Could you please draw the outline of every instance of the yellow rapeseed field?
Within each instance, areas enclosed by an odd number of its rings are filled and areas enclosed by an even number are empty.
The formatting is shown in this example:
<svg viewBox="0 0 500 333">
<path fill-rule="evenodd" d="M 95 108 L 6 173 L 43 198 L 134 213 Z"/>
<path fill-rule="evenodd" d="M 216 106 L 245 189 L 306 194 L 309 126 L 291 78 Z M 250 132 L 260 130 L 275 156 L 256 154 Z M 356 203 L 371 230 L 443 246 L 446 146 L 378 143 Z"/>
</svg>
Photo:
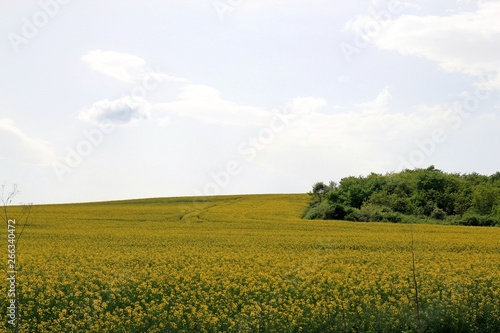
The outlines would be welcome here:
<svg viewBox="0 0 500 333">
<path fill-rule="evenodd" d="M 500 228 L 493 228 L 306 220 L 300 219 L 309 202 L 308 195 L 249 195 L 199 198 L 170 198 L 85 204 L 36 206 L 17 246 L 19 309 L 19 332 L 374 332 L 500 332 Z M 7 285 L 5 281 L 0 288 L 0 311 L 6 323 Z M 2 247 L 7 249 L 6 229 L 1 231 Z M 16 208 L 10 208 L 10 217 L 20 214 Z M 7 325 L 1 325 L 0 331 L 9 329 Z M 416 261 L 412 265 L 412 251 Z"/>
</svg>

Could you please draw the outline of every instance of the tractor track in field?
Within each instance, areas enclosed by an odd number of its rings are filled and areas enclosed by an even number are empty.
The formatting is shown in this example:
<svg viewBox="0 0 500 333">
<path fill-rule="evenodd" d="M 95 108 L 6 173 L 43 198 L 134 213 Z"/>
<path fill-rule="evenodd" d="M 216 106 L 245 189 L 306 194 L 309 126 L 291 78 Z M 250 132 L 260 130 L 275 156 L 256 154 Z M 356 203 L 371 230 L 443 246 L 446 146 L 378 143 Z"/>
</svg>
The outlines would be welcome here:
<svg viewBox="0 0 500 333">
<path fill-rule="evenodd" d="M 207 212 L 212 208 L 233 203 L 242 199 L 241 197 L 236 197 L 238 198 L 222 200 L 221 202 L 205 207 L 201 209 L 195 209 L 186 213 L 182 214 L 179 218 L 179 221 L 185 221 L 185 220 L 193 217 L 197 219 L 200 222 L 202 222 L 207 221 L 201 218 L 201 215 Z"/>
</svg>

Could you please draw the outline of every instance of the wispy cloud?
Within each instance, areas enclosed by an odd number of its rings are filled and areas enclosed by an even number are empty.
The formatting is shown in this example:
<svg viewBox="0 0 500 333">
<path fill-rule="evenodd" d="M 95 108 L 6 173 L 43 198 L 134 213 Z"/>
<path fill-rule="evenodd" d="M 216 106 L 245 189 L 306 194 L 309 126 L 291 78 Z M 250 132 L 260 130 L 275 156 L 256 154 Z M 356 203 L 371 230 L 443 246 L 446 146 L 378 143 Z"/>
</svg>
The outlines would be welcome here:
<svg viewBox="0 0 500 333">
<path fill-rule="evenodd" d="M 189 82 L 185 79 L 172 76 L 152 70 L 144 59 L 135 55 L 113 51 L 107 51 L 95 50 L 89 52 L 82 57 L 82 60 L 90 66 L 94 70 L 108 76 L 123 82 L 133 84 L 139 83 L 146 78 L 151 77 L 158 81 L 169 81 L 181 83 Z"/>
<path fill-rule="evenodd" d="M 387 87 L 382 90 L 374 100 L 366 102 L 359 103 L 355 105 L 359 109 L 366 114 L 382 114 L 388 112 L 388 103 L 392 97 L 388 87 Z"/>
<path fill-rule="evenodd" d="M 144 71 L 147 65 L 145 60 L 137 56 L 128 54 L 111 51 L 106 51 L 96 50 L 87 53 L 82 59 L 85 62 L 94 70 L 123 82 L 132 83 L 136 82 L 144 75 Z"/>
<path fill-rule="evenodd" d="M 369 40 L 380 49 L 397 51 L 402 54 L 422 57 L 438 64 L 444 70 L 450 72 L 456 72 L 474 76 L 490 76 L 490 84 L 500 90 L 500 43 L 500 26 L 497 22 L 500 15 L 500 3 L 495 1 L 478 2 L 477 10 L 444 16 L 424 16 L 404 15 L 397 18 L 374 38 Z M 359 29 L 366 17 L 359 17 L 354 21 L 349 23 L 347 28 L 357 33 L 361 33 Z"/>
<path fill-rule="evenodd" d="M 260 154 L 254 163 L 265 165 L 270 170 L 293 170 L 297 171 L 315 165 L 318 173 L 330 174 L 335 170 L 341 170 L 350 174 L 360 174 L 369 170 L 374 171 L 393 170 L 398 162 L 394 155 L 405 151 L 421 138 L 426 136 L 433 128 L 450 126 L 445 122 L 445 116 L 449 110 L 449 105 L 438 105 L 432 106 L 420 105 L 407 112 L 392 111 L 389 104 L 390 94 L 388 89 L 384 88 L 374 99 L 361 103 L 343 106 L 324 105 L 311 111 L 306 118 L 310 131 L 303 131 L 300 127 L 300 121 L 283 132 L 273 145 L 268 148 L 266 154 Z M 291 156 L 308 156 L 305 163 L 303 159 L 295 159 Z"/>
<path fill-rule="evenodd" d="M 193 118 L 211 124 L 227 125 L 248 126 L 262 125 L 269 119 L 269 112 L 261 108 L 252 106 L 243 106 L 233 102 L 223 99 L 219 91 L 212 87 L 205 85 L 190 84 L 182 87 L 180 93 L 175 101 L 166 103 L 159 103 L 154 106 L 155 110 L 159 112 Z"/>
<path fill-rule="evenodd" d="M 130 94 L 117 99 L 106 99 L 96 102 L 90 107 L 86 107 L 81 110 L 78 117 L 80 120 L 96 124 L 109 123 L 115 125 L 134 125 L 140 122 L 151 118 L 151 105 L 147 99 L 147 94 L 158 87 L 160 83 L 167 81 L 179 86 L 190 83 L 187 79 L 172 76 L 158 71 L 153 71 L 144 59 L 135 55 L 111 51 L 94 50 L 89 52 L 81 59 L 96 71 L 122 82 L 133 84 Z M 165 118 L 158 120 L 161 127 L 167 123 Z"/>
<path fill-rule="evenodd" d="M 14 161 L 23 164 L 29 164 L 43 166 L 49 166 L 52 162 L 58 158 L 54 150 L 47 142 L 28 136 L 20 129 L 16 125 L 11 119 L 0 119 L 0 157 L 1 159 Z"/>
<path fill-rule="evenodd" d="M 139 84 L 146 77 L 153 75 L 157 83 L 166 80 L 172 83 L 178 92 L 173 101 L 156 103 L 152 103 L 141 97 L 126 96 L 119 99 L 111 100 L 107 99 L 96 102 L 90 107 L 84 108 L 79 115 L 80 120 L 98 124 L 109 122 L 115 125 L 123 125 L 138 124 L 141 120 L 154 119 L 160 127 L 170 125 L 172 116 L 189 117 L 212 125 L 233 126 L 264 126 L 269 120 L 273 111 L 256 106 L 241 105 L 235 102 L 223 98 L 219 90 L 211 86 L 193 83 L 186 79 L 176 77 L 163 73 L 148 73 L 148 66 L 145 60 L 137 56 L 113 51 L 104 51 L 96 50 L 86 54 L 83 59 L 93 69 L 123 82 Z M 288 106 L 305 110 L 299 112 L 310 112 L 305 109 L 315 109 L 326 102 L 324 100 L 299 98 L 295 100 Z"/>
</svg>

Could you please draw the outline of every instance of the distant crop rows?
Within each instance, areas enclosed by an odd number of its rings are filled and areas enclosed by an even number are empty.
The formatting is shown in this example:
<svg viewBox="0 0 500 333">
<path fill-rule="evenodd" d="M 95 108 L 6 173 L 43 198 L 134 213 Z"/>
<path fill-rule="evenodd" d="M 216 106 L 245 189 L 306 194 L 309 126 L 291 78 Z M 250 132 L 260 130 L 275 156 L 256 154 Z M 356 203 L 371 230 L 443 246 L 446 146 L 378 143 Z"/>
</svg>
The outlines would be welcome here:
<svg viewBox="0 0 500 333">
<path fill-rule="evenodd" d="M 500 229 L 452 226 L 361 223 L 299 219 L 308 206 L 308 195 L 211 196 L 204 199 L 176 198 L 75 205 L 38 206 L 33 209 L 32 225 L 27 227 L 17 247 L 19 308 L 19 332 L 424 332 L 500 332 Z M 7 305 L 7 283 L 2 283 L 0 290 L 0 310 L 4 319 Z M 11 216 L 16 214 L 15 208 L 11 208 Z"/>
</svg>

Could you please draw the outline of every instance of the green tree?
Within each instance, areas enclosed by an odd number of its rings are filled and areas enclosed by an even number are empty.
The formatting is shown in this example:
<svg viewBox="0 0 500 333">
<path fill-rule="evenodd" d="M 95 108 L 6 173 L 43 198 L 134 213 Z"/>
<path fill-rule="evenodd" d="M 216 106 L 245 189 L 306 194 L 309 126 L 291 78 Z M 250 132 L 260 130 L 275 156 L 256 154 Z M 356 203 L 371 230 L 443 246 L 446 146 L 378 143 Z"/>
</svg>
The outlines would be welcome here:
<svg viewBox="0 0 500 333">
<path fill-rule="evenodd" d="M 496 187 L 489 186 L 485 185 L 478 185 L 475 189 L 472 195 L 472 208 L 478 213 L 483 215 L 487 215 L 491 213 L 493 208 L 496 204 L 500 204 L 500 190 Z"/>
<path fill-rule="evenodd" d="M 472 192 L 470 188 L 468 188 L 462 187 L 460 190 L 452 194 L 451 195 L 453 199 L 454 205 L 454 211 L 453 213 L 461 216 L 469 210 L 471 206 L 472 202 Z"/>
<path fill-rule="evenodd" d="M 384 175 L 372 173 L 365 177 L 361 176 L 351 176 L 342 178 L 338 184 L 333 182 L 328 185 L 320 181 L 314 185 L 311 194 L 314 198 L 309 211 L 309 216 L 328 219 L 348 219 L 354 221 L 373 221 L 384 220 L 401 221 L 403 214 L 413 215 L 419 218 L 430 217 L 454 223 L 461 223 L 467 225 L 495 225 L 500 217 L 500 171 L 488 177 L 475 173 L 468 174 L 446 173 L 434 167 L 434 165 L 424 169 L 407 170 L 397 173 L 388 173 Z"/>
<path fill-rule="evenodd" d="M 313 187 L 312 192 L 308 193 L 313 196 L 313 198 L 314 202 L 318 203 L 322 201 L 326 193 L 328 192 L 329 188 L 324 182 L 318 182 L 313 185 Z"/>
</svg>

